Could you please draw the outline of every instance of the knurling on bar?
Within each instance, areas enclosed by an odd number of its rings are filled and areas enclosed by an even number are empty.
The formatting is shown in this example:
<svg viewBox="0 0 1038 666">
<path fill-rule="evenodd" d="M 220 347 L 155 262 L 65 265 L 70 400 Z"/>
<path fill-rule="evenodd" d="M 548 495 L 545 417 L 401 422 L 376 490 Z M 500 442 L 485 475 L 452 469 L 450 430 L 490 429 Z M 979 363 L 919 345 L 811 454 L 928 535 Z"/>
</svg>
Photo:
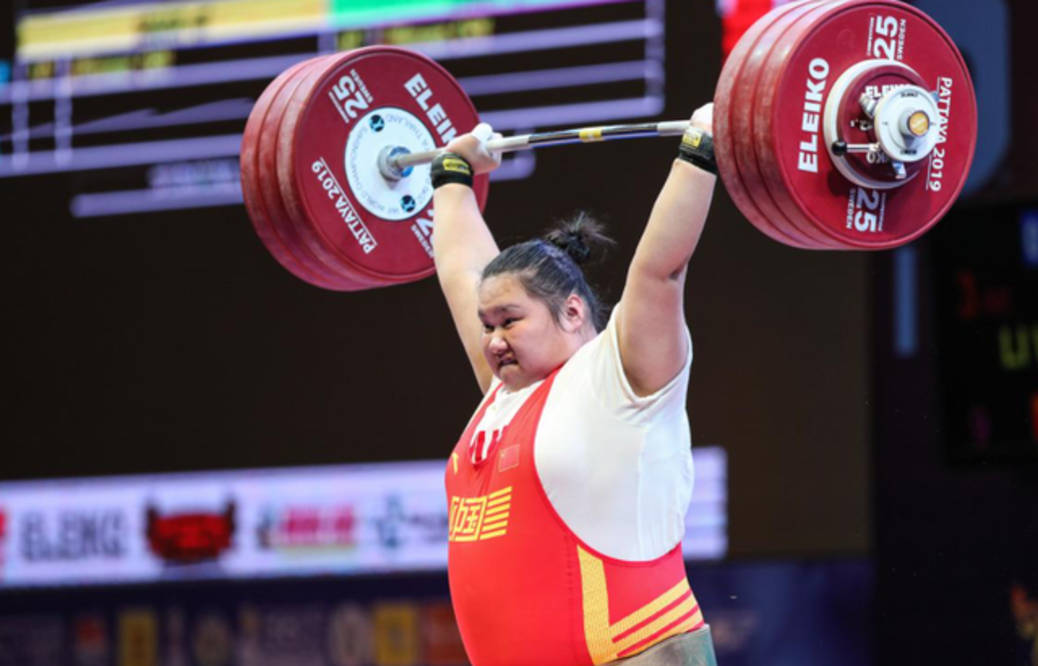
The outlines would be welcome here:
<svg viewBox="0 0 1038 666">
<path fill-rule="evenodd" d="M 682 135 L 689 125 L 689 120 L 648 123 L 595 126 L 512 136 L 486 141 L 487 152 L 510 152 L 526 149 L 577 143 L 590 143 L 608 140 Z M 386 179 L 398 180 L 408 175 L 408 167 L 431 162 L 446 150 L 442 148 L 419 152 L 400 152 L 400 146 L 392 146 L 383 149 L 378 158 L 379 170 Z"/>
</svg>

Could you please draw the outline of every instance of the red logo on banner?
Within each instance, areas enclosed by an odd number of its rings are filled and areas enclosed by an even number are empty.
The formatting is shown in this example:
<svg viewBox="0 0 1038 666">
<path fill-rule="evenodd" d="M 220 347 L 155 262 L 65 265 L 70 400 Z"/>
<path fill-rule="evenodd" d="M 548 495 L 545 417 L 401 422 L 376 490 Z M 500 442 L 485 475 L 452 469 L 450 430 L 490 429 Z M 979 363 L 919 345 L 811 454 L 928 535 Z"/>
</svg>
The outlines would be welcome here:
<svg viewBox="0 0 1038 666">
<path fill-rule="evenodd" d="M 178 563 L 190 563 L 217 558 L 221 553 L 229 548 L 235 525 L 234 515 L 235 507 L 234 502 L 229 502 L 222 513 L 188 512 L 161 516 L 153 506 L 147 509 L 147 537 L 150 549 L 158 556 L 166 560 Z"/>
<path fill-rule="evenodd" d="M 6 534 L 6 515 L 3 509 L 0 507 L 0 573 L 2 573 L 2 568 L 4 564 L 4 545 Z"/>
<path fill-rule="evenodd" d="M 279 513 L 271 510 L 265 514 L 258 528 L 259 543 L 263 547 L 315 547 L 319 546 L 352 547 L 356 545 L 356 535 L 357 519 L 353 505 L 334 506 L 285 506 Z"/>
</svg>

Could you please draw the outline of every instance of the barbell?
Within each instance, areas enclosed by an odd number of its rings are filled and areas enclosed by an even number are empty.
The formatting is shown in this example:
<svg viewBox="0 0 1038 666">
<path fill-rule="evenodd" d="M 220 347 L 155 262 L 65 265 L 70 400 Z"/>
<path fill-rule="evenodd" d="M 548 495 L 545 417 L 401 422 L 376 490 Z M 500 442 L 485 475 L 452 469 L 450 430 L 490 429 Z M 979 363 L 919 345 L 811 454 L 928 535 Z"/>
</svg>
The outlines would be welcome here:
<svg viewBox="0 0 1038 666">
<path fill-rule="evenodd" d="M 803 249 L 892 249 L 925 234 L 949 210 L 965 183 L 976 142 L 976 100 L 966 63 L 947 34 L 926 13 L 896 0 L 801 0 L 775 8 L 752 25 L 737 43 L 723 67 L 714 96 L 714 140 L 720 177 L 737 208 L 756 228 L 777 242 Z M 279 263 L 297 277 L 326 289 L 349 291 L 413 281 L 433 274 L 432 193 L 427 166 L 444 145 L 480 122 L 476 109 L 457 81 L 439 64 L 416 52 L 394 46 L 371 46 L 299 62 L 275 78 L 260 95 L 246 123 L 241 150 L 242 197 L 259 238 Z M 685 120 L 571 129 L 507 137 L 490 142 L 488 148 L 504 152 L 553 145 L 634 137 L 680 135 L 688 125 Z M 481 210 L 488 194 L 488 176 L 475 178 L 474 189 Z"/>
</svg>

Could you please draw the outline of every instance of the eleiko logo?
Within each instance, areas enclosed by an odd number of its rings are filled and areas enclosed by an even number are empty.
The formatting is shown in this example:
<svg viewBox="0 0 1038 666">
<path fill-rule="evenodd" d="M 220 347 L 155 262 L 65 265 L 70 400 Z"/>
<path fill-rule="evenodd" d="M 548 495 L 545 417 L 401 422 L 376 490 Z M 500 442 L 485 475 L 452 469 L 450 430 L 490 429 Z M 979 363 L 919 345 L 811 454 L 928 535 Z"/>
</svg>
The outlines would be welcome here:
<svg viewBox="0 0 1038 666">
<path fill-rule="evenodd" d="M 127 520 L 121 508 L 104 509 L 60 510 L 56 512 L 33 511 L 25 513 L 19 522 L 20 551 L 24 559 L 29 562 L 71 561 L 102 558 L 107 559 L 120 558 L 126 555 L 129 549 L 129 534 Z"/>
</svg>

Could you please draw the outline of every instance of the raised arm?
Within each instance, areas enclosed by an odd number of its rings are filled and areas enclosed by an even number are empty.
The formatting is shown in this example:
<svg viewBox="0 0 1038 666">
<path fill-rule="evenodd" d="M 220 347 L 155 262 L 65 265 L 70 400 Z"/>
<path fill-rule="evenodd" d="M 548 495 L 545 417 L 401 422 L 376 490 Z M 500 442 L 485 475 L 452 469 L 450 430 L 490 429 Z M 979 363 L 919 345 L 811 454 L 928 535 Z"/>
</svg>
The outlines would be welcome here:
<svg viewBox="0 0 1038 666">
<path fill-rule="evenodd" d="M 685 280 L 689 261 L 697 245 L 706 220 L 717 176 L 682 159 L 675 159 L 668 177 L 657 198 L 632 260 L 617 314 L 618 333 L 621 359 L 628 379 L 637 395 L 648 395 L 665 386 L 683 367 L 687 354 L 683 302 Z M 708 104 L 693 113 L 691 125 L 707 132 L 712 132 L 712 104 Z"/>
<path fill-rule="evenodd" d="M 492 373 L 483 355 L 481 347 L 482 326 L 477 316 L 477 288 L 482 270 L 500 251 L 483 218 L 472 188 L 462 184 L 448 183 L 434 190 L 434 230 L 432 241 L 437 276 L 466 354 L 471 364 L 481 391 L 486 392 L 490 385 Z M 489 155 L 482 145 L 493 133 L 489 125 L 481 124 L 470 133 L 457 138 L 448 144 L 447 149 L 464 157 L 471 164 L 475 174 L 487 172 L 500 165 L 500 156 Z"/>
</svg>

